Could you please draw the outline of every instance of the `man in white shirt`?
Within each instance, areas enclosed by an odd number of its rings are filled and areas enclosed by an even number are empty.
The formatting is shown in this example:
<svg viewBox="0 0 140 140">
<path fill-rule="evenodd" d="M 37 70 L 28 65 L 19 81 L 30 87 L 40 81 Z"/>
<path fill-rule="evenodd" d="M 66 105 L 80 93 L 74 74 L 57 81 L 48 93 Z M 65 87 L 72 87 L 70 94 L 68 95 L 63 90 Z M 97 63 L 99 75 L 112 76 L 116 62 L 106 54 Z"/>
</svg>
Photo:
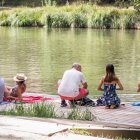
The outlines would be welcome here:
<svg viewBox="0 0 140 140">
<path fill-rule="evenodd" d="M 62 100 L 61 105 L 63 107 L 68 105 L 66 103 L 65 100 L 73 101 L 79 99 L 81 99 L 87 96 L 88 94 L 87 86 L 88 88 L 88 86 L 83 74 L 81 71 L 81 65 L 79 63 L 75 63 L 72 65 L 72 69 L 68 70 L 65 71 L 62 79 L 61 82 L 57 84 L 59 84 L 58 89 L 58 93 Z M 83 87 L 81 89 L 80 87 L 81 83 Z"/>
</svg>

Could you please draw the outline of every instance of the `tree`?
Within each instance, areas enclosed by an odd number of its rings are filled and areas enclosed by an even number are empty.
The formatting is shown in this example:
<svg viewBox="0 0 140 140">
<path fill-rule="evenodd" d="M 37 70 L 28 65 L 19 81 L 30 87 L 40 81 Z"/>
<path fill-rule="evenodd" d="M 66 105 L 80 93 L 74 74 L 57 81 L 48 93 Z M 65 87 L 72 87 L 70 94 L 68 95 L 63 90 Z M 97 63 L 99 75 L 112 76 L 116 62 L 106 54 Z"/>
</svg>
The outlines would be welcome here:
<svg viewBox="0 0 140 140">
<path fill-rule="evenodd" d="M 140 0 L 135 0 L 134 4 L 134 8 L 139 12 L 140 12 Z"/>
<path fill-rule="evenodd" d="M 1 6 L 3 7 L 5 3 L 5 0 L 1 0 Z"/>
</svg>

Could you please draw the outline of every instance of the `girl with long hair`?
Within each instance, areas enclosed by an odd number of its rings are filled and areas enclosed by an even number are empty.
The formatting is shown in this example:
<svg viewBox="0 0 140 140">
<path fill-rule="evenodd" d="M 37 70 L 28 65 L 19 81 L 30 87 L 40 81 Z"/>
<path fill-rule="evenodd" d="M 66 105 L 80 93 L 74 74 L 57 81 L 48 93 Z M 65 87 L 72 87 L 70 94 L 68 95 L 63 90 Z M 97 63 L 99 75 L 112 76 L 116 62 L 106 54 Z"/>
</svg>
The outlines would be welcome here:
<svg viewBox="0 0 140 140">
<path fill-rule="evenodd" d="M 106 67 L 106 75 L 102 77 L 100 82 L 98 86 L 98 90 L 103 91 L 104 91 L 103 96 L 104 97 L 100 97 L 97 101 L 97 105 L 104 105 L 106 109 L 107 107 L 108 109 L 111 108 L 113 109 L 119 107 L 120 103 L 120 100 L 116 93 L 116 90 L 123 90 L 123 87 L 120 81 L 116 75 L 115 74 L 114 66 L 111 64 L 107 64 Z"/>
</svg>

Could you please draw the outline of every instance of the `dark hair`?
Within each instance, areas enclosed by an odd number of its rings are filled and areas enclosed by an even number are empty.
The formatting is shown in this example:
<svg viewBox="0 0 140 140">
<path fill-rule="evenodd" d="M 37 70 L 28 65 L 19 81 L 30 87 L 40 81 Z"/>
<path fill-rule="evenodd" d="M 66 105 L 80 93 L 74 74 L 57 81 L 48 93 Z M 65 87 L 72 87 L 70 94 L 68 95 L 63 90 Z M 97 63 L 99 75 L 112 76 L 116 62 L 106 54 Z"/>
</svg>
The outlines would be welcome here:
<svg viewBox="0 0 140 140">
<path fill-rule="evenodd" d="M 18 81 L 17 84 L 20 85 L 25 84 L 25 81 Z"/>
<path fill-rule="evenodd" d="M 117 77 L 116 77 L 113 64 L 107 64 L 106 67 L 106 75 L 104 81 L 106 82 L 110 82 L 118 80 L 117 79 Z"/>
</svg>

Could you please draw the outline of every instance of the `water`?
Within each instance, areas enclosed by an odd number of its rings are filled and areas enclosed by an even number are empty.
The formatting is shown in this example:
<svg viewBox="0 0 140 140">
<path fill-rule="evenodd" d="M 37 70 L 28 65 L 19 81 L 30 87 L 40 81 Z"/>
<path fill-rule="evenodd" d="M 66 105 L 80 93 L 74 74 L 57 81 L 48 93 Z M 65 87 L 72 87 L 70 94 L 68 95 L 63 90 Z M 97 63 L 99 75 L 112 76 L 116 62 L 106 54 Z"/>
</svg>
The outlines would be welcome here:
<svg viewBox="0 0 140 140">
<path fill-rule="evenodd" d="M 134 30 L 104 30 L 82 29 L 58 29 L 36 28 L 14 28 L 0 27 L 0 75 L 4 78 L 7 85 L 14 85 L 13 77 L 16 73 L 23 72 L 28 77 L 27 84 L 27 92 L 37 92 L 55 94 L 57 93 L 56 86 L 57 80 L 61 78 L 65 70 L 70 69 L 73 62 L 77 62 L 81 63 L 83 73 L 84 73 L 89 85 L 90 95 L 100 94 L 102 93 L 96 90 L 99 82 L 101 78 L 105 73 L 105 68 L 106 64 L 110 63 L 114 64 L 116 74 L 119 78 L 123 85 L 125 89 L 122 93 L 136 93 L 137 83 L 140 82 L 140 45 L 140 31 Z"/>
</svg>

